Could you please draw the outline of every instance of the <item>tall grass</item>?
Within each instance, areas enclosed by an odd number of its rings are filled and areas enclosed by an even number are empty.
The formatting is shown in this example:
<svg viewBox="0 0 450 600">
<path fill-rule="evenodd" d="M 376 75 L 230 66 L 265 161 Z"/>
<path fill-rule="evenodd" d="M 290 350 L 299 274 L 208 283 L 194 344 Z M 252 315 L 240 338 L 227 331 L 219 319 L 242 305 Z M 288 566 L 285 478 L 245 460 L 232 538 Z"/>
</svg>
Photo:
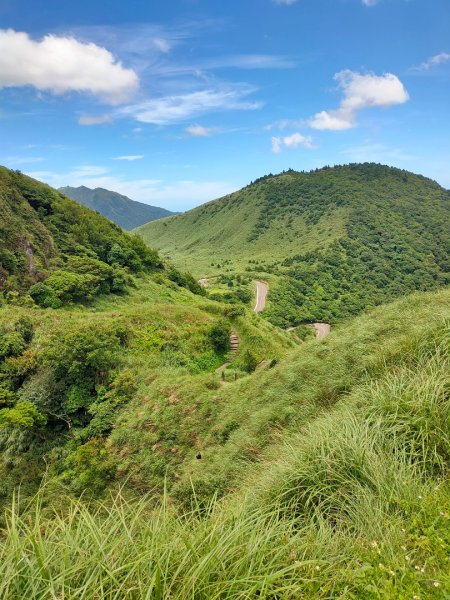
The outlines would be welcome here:
<svg viewBox="0 0 450 600">
<path fill-rule="evenodd" d="M 0 599 L 190 599 L 257 598 L 278 599 L 320 598 L 379 599 L 446 598 L 450 592 L 448 573 L 449 525 L 448 505 L 450 494 L 445 479 L 449 456 L 449 349 L 445 329 L 413 347 L 408 355 L 367 379 L 282 446 L 277 446 L 234 495 L 195 506 L 190 512 L 180 513 L 167 497 L 157 506 L 150 496 L 127 501 L 121 493 L 97 504 L 71 499 L 69 509 L 49 516 L 38 496 L 33 511 L 21 513 L 14 504 L 8 512 L 7 525 L 0 538 Z"/>
</svg>

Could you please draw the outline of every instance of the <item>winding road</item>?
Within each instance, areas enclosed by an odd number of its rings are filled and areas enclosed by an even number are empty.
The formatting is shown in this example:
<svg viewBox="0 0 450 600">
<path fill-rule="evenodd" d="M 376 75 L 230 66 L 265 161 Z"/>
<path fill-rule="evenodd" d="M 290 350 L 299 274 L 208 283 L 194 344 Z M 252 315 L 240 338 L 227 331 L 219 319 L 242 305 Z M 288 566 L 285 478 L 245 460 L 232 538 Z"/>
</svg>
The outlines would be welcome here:
<svg viewBox="0 0 450 600">
<path fill-rule="evenodd" d="M 266 299 L 268 291 L 268 286 L 267 282 L 257 280 L 256 283 L 257 291 L 256 300 L 256 304 L 254 310 L 255 313 L 259 313 L 263 311 L 265 307 L 266 303 Z"/>
<path fill-rule="evenodd" d="M 256 280 L 256 303 L 254 309 L 254 313 L 260 313 L 265 309 L 267 296 L 269 287 L 267 282 L 260 280 Z M 310 325 L 315 329 L 315 335 L 316 339 L 325 339 L 330 334 L 331 330 L 330 324 L 321 322 L 317 322 Z M 198 280 L 198 282 L 202 287 L 207 288 L 209 280 L 206 277 Z M 297 327 L 290 327 L 285 331 L 294 331 Z M 217 369 L 218 371 L 227 366 L 228 363 Z"/>
<path fill-rule="evenodd" d="M 327 337 L 330 333 L 331 332 L 331 328 L 330 324 L 326 323 L 322 323 L 316 322 L 318 323 L 314 323 L 314 327 L 315 331 L 316 339 L 323 339 Z"/>
</svg>

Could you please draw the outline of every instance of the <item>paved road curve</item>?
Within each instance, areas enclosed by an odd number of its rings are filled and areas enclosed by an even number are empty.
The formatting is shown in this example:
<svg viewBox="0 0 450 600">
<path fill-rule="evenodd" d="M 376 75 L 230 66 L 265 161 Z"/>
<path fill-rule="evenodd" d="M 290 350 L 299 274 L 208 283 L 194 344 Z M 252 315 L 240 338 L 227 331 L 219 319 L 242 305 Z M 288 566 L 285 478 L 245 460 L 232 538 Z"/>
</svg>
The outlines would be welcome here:
<svg viewBox="0 0 450 600">
<path fill-rule="evenodd" d="M 268 291 L 268 286 L 267 282 L 261 281 L 256 281 L 257 293 L 256 300 L 256 304 L 254 310 L 255 313 L 259 313 L 263 311 L 265 307 L 266 303 L 266 299 Z"/>
<path fill-rule="evenodd" d="M 318 323 L 314 323 L 314 327 L 317 340 L 318 339 L 323 339 L 327 337 L 330 334 L 331 328 L 330 324 L 326 323 L 322 323 L 316 322 Z"/>
</svg>

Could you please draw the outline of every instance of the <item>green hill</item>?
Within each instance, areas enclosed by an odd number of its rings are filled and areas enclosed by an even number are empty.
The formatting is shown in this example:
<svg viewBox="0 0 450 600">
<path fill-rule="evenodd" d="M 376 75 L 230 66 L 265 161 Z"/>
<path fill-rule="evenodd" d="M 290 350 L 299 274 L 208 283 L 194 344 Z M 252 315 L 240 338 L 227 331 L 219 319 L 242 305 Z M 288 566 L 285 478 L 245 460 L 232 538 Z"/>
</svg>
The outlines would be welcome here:
<svg viewBox="0 0 450 600">
<path fill-rule="evenodd" d="M 12 298 L 16 294 L 23 295 L 28 292 L 41 305 L 55 306 L 66 301 L 89 299 L 100 293 L 121 292 L 131 283 L 130 275 L 162 268 L 162 264 L 156 252 L 147 247 L 138 237 L 130 235 L 102 216 L 70 199 L 50 187 L 14 171 L 0 167 L 0 210 L 2 217 L 0 224 L 0 291 Z"/>
<path fill-rule="evenodd" d="M 28 491 L 38 484 L 46 466 L 52 465 L 53 475 L 62 477 L 66 486 L 79 492 L 88 489 L 96 493 L 111 482 L 111 466 L 101 458 L 111 432 L 123 410 L 142 392 L 158 403 L 174 386 L 183 385 L 187 397 L 201 401 L 220 385 L 217 370 L 225 361 L 236 378 L 245 377 L 265 358 L 276 359 L 296 343 L 294 338 L 251 316 L 243 304 L 231 306 L 207 300 L 205 293 L 192 276 L 162 264 L 156 252 L 147 247 L 139 237 L 130 235 L 99 214 L 65 197 L 58 191 L 16 172 L 0 169 L 0 274 L 0 480 L 0 495 L 9 495 L 20 481 Z M 190 433 L 179 439 L 180 453 L 175 455 L 164 446 L 164 459 L 156 452 L 149 463 L 142 457 L 132 463 L 139 472 L 145 463 L 149 483 L 162 488 L 164 477 L 180 460 L 182 448 L 190 447 Z M 161 423 L 161 434 L 170 445 L 174 430 L 174 423 Z M 240 339 L 239 349 L 228 357 L 232 327 Z M 125 435 L 134 434 L 131 426 Z"/>
<path fill-rule="evenodd" d="M 319 169 L 308 174 L 289 171 L 276 176 L 263 177 L 240 191 L 182 214 L 140 227 L 136 230 L 145 240 L 174 262 L 202 277 L 226 273 L 231 277 L 236 273 L 255 272 L 272 280 L 267 315 L 275 324 L 286 327 L 305 321 L 337 321 L 415 290 L 431 290 L 448 283 L 450 266 L 450 193 L 431 180 L 399 169 L 373 164 L 355 164 L 341 167 Z"/>
<path fill-rule="evenodd" d="M 428 598 L 438 600 L 448 587 L 449 419 L 449 289 L 416 293 L 336 325 L 326 340 L 277 328 L 245 306 L 251 283 L 239 275 L 240 303 L 230 277 L 222 294 L 207 294 L 191 276 L 162 263 L 155 252 L 101 216 L 22 174 L 5 170 L 0 170 L 2 288 L 0 299 L 0 597 L 4 600 L 58 598 L 176 598 L 355 599 Z M 390 218 L 404 235 L 417 234 L 417 248 L 404 250 L 411 260 L 423 261 L 421 242 L 431 248 L 428 225 L 416 225 L 429 213 L 418 205 L 412 234 L 393 210 Z M 269 268 L 273 304 L 283 284 L 296 282 L 290 263 Z M 438 193 L 446 203 L 448 193 L 427 182 L 431 189 L 422 204 L 438 206 Z M 351 229 L 371 220 L 345 220 L 345 236 L 331 243 L 349 243 Z M 437 267 L 437 248 L 421 280 Z M 367 251 L 372 239 L 364 228 L 360 236 Z M 437 222 L 430 220 L 437 239 L 445 240 Z M 271 184 L 271 177 L 255 186 Z"/>
<path fill-rule="evenodd" d="M 100 188 L 91 189 L 84 186 L 76 187 L 67 186 L 58 189 L 62 194 L 98 212 L 125 229 L 130 230 L 151 221 L 170 216 L 174 213 L 165 209 L 134 201 L 127 197 L 116 192 Z"/>
</svg>

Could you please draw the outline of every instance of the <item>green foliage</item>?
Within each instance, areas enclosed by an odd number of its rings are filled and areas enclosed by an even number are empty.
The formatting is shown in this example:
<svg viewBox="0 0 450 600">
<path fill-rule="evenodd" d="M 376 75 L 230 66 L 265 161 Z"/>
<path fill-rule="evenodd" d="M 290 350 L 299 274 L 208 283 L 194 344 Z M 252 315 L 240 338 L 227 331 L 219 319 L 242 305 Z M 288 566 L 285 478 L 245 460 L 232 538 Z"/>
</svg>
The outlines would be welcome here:
<svg viewBox="0 0 450 600">
<path fill-rule="evenodd" d="M 178 286 L 188 288 L 192 293 L 203 296 L 207 294 L 204 289 L 200 286 L 193 276 L 189 273 L 183 273 L 173 268 L 171 268 L 168 273 L 168 276 L 171 281 L 175 282 Z"/>
<path fill-rule="evenodd" d="M 24 350 L 26 348 L 27 344 L 22 335 L 19 331 L 12 331 L 5 334 L 0 334 L 0 360 L 8 357 L 20 355 Z"/>
<path fill-rule="evenodd" d="M 87 491 L 87 495 L 97 495 L 102 493 L 114 475 L 116 467 L 114 457 L 110 455 L 104 445 L 103 440 L 99 439 L 92 439 L 79 446 L 72 452 L 68 456 L 65 461 L 65 468 L 63 472 L 60 476 L 60 480 L 65 484 L 75 493 L 80 494 Z"/>
<path fill-rule="evenodd" d="M 427 333 L 408 345 L 410 352 L 405 354 L 404 340 L 389 341 L 371 375 L 328 411 L 318 410 L 303 428 L 294 427 L 292 436 L 274 444 L 272 451 L 257 462 L 238 483 L 238 489 L 219 502 L 213 494 L 220 475 L 197 484 L 192 510 L 179 512 L 169 498 L 158 499 L 140 494 L 132 499 L 123 491 L 100 503 L 66 500 L 67 506 L 50 515 L 43 509 L 44 489 L 32 510 L 22 515 L 14 502 L 7 514 L 6 526 L 0 540 L 0 595 L 7 600 L 61 595 L 68 588 L 74 596 L 102 597 L 209 598 L 312 598 L 320 600 L 343 597 L 372 600 L 413 597 L 441 600 L 449 587 L 448 562 L 450 489 L 444 478 L 449 447 L 443 419 L 448 410 L 448 344 L 442 328 Z M 64 485 L 100 493 L 115 474 L 117 465 L 102 440 L 92 440 L 68 456 Z M 228 446 L 240 433 L 242 421 L 227 420 L 216 438 L 225 455 Z M 196 465 L 212 460 L 206 450 Z M 403 407 L 397 420 L 398 403 Z M 428 411 L 428 420 L 420 417 Z"/>
<path fill-rule="evenodd" d="M 33 299 L 35 303 L 44 308 L 60 308 L 62 305 L 62 301 L 58 297 L 55 291 L 51 287 L 44 283 L 40 282 L 33 285 L 29 290 L 29 296 Z"/>
<path fill-rule="evenodd" d="M 147 273 L 163 267 L 158 254 L 146 246 L 140 238 L 128 234 L 98 214 L 66 198 L 56 191 L 21 174 L 0 168 L 0 208 L 2 212 L 2 222 L 0 226 L 0 290 L 23 293 L 29 290 L 31 296 L 39 306 L 57 308 L 63 303 L 91 300 L 96 294 L 123 293 L 132 282 L 129 273 Z"/>
<path fill-rule="evenodd" d="M 208 333 L 211 342 L 214 348 L 218 352 L 227 352 L 230 347 L 230 343 L 231 327 L 229 323 L 225 320 L 221 320 L 214 323 L 211 327 Z"/>
<path fill-rule="evenodd" d="M 83 431 L 80 436 L 84 439 L 94 437 L 110 432 L 116 417 L 117 409 L 124 404 L 132 400 L 137 390 L 136 378 L 131 370 L 126 370 L 118 373 L 114 376 L 110 384 L 99 391 L 97 400 L 89 406 L 89 412 L 92 416 L 90 423 Z"/>
<path fill-rule="evenodd" d="M 255 354 L 250 350 L 246 350 L 242 357 L 241 361 L 242 369 L 248 373 L 252 373 L 256 368 L 258 363 L 258 360 Z"/>
<path fill-rule="evenodd" d="M 0 409 L 0 428 L 6 427 L 13 428 L 18 428 L 31 429 L 31 428 L 45 425 L 46 421 L 46 416 L 40 413 L 35 405 L 26 401 L 17 402 L 13 408 L 4 408 Z"/>
</svg>

